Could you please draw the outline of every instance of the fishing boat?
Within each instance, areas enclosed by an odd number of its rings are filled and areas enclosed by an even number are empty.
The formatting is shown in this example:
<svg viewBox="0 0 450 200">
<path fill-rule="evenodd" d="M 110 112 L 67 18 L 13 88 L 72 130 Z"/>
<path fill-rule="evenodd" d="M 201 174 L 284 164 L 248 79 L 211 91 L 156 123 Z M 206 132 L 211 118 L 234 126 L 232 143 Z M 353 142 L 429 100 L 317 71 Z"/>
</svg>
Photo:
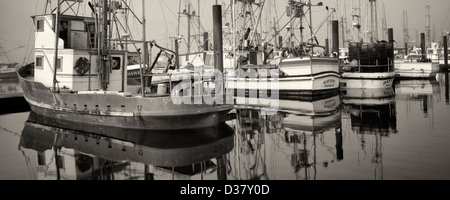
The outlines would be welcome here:
<svg viewBox="0 0 450 200">
<path fill-rule="evenodd" d="M 240 95 L 240 91 L 245 91 L 246 94 L 257 94 L 261 90 L 269 90 L 273 93 L 278 93 L 281 98 L 287 98 L 293 96 L 308 96 L 323 95 L 339 91 L 339 63 L 338 58 L 320 57 L 315 53 L 314 48 L 321 47 L 318 43 L 313 30 L 312 25 L 310 25 L 311 35 L 307 41 L 303 40 L 303 31 L 301 31 L 300 42 L 296 47 L 291 41 L 288 46 L 283 49 L 279 56 L 272 56 L 274 62 L 268 62 L 268 60 L 277 49 L 272 45 L 266 43 L 263 45 L 259 45 L 260 43 L 248 41 L 246 37 L 242 38 L 240 47 L 238 52 L 243 52 L 248 51 L 246 59 L 239 57 L 238 70 L 227 75 L 227 87 L 235 90 L 235 94 Z M 314 5 L 310 2 L 298 1 L 289 1 L 287 9 L 288 16 L 290 19 L 291 27 L 298 23 L 303 24 L 305 16 L 309 11 L 310 17 L 308 24 L 312 21 L 312 15 L 311 8 L 315 6 L 322 6 L 322 3 Z M 292 37 L 296 34 L 290 29 Z M 295 38 L 287 38 L 293 42 Z M 243 53 L 237 53 L 240 55 L 246 55 Z"/>
<path fill-rule="evenodd" d="M 26 112 L 30 110 L 30 108 L 28 104 L 23 97 L 23 93 L 18 80 L 17 78 L 12 78 L 14 79 L 8 79 L 0 80 L 0 115 L 14 113 Z"/>
<path fill-rule="evenodd" d="M 1 43 L 0 44 L 0 79 L 8 79 L 15 78 L 17 77 L 16 68 L 18 64 L 19 63 L 14 62 L 13 60 L 8 53 L 10 51 L 6 51 Z M 20 48 L 24 46 L 21 46 L 17 48 Z"/>
<path fill-rule="evenodd" d="M 124 9 L 129 10 L 130 6 L 124 1 L 110 3 L 106 0 L 89 3 L 88 10 L 95 17 L 79 15 L 74 6 L 67 8 L 62 8 L 64 0 L 59 0 L 53 12 L 32 17 L 35 25 L 35 60 L 34 64 L 21 67 L 18 71 L 19 81 L 26 100 L 33 111 L 42 115 L 71 123 L 153 130 L 183 129 L 213 126 L 224 121 L 227 114 L 234 106 L 215 102 L 208 104 L 201 102 L 197 104 L 174 101 L 181 98 L 189 100 L 199 97 L 203 100 L 201 94 L 196 96 L 192 95 L 184 96 L 177 90 L 171 90 L 173 86 L 177 86 L 178 80 L 170 81 L 171 85 L 166 85 L 157 93 L 147 93 L 147 88 L 152 87 L 142 81 L 140 93 L 128 91 L 129 86 L 127 82 L 128 52 L 138 52 L 138 59 L 142 57 L 141 52 L 143 48 L 144 60 L 148 57 L 148 45 L 154 42 L 143 40 L 122 40 L 121 32 L 112 32 L 119 28 L 116 14 L 129 12 L 118 12 Z M 167 76 L 167 74 L 141 74 L 141 80 L 146 80 L 158 76 Z M 125 45 L 129 43 L 142 46 L 133 51 Z M 84 5 L 82 1 L 68 1 L 67 5 L 77 4 Z M 183 91 L 188 91 L 192 88 L 186 87 Z M 47 1 L 50 6 L 52 1 Z M 145 65 L 141 60 L 140 65 Z M 215 95 L 220 98 L 220 93 Z"/>
<path fill-rule="evenodd" d="M 18 63 L 0 63 L 0 79 L 17 78 L 16 67 Z"/>
<path fill-rule="evenodd" d="M 389 43 L 384 41 L 379 42 L 371 42 L 367 43 L 361 42 L 353 42 L 349 43 L 349 52 L 348 63 L 342 62 L 341 85 L 342 89 L 355 88 L 383 88 L 392 87 L 394 81 L 395 75 L 393 43 Z"/>
<path fill-rule="evenodd" d="M 19 148 L 30 161 L 29 166 L 38 180 L 54 179 L 63 180 L 96 180 L 100 179 L 131 180 L 139 179 L 154 180 L 188 179 L 197 176 L 205 176 L 213 172 L 226 174 L 220 164 L 224 160 L 223 156 L 230 152 L 234 146 L 234 130 L 224 122 L 217 126 L 197 129 L 156 131 L 116 128 L 112 127 L 105 131 L 93 127 L 90 132 L 79 131 L 80 126 L 75 126 L 71 124 L 56 123 L 50 118 L 31 112 L 26 122 L 20 138 Z"/>
<path fill-rule="evenodd" d="M 426 61 L 422 61 L 415 56 L 411 55 L 407 55 L 402 59 L 396 59 L 394 63 L 395 63 L 395 72 L 397 77 L 402 78 L 432 78 L 436 76 L 436 75 L 439 71 L 439 63 L 437 62 Z"/>
</svg>

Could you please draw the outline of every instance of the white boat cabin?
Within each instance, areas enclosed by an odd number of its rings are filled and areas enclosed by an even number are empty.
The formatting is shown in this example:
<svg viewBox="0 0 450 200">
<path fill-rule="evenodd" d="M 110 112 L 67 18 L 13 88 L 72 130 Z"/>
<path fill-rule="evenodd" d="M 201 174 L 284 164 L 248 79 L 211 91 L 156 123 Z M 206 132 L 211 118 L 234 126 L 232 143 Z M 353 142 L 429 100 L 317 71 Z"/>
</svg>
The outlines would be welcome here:
<svg viewBox="0 0 450 200">
<path fill-rule="evenodd" d="M 60 19 L 59 28 L 58 54 L 56 79 L 58 83 L 59 88 L 76 91 L 99 90 L 102 88 L 99 74 L 101 72 L 99 65 L 99 54 L 97 37 L 94 18 L 86 17 L 62 15 Z M 34 81 L 43 83 L 46 87 L 52 87 L 53 83 L 55 55 L 55 23 L 56 15 L 51 14 L 47 15 L 32 16 L 35 26 L 35 58 Z M 106 74 L 108 85 L 108 90 L 125 92 L 127 79 L 126 78 L 127 52 L 111 48 L 110 52 L 111 58 L 107 63 L 107 66 L 111 66 L 108 74 Z"/>
</svg>

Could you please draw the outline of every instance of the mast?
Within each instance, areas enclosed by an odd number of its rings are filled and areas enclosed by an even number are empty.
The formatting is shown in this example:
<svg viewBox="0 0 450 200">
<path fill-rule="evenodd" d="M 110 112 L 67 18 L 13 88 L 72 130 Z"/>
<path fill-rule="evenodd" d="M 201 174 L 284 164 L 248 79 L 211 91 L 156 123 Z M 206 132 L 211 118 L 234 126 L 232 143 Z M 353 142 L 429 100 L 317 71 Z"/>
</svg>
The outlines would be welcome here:
<svg viewBox="0 0 450 200">
<path fill-rule="evenodd" d="M 431 37 L 431 21 L 430 23 L 431 18 L 430 11 L 430 7 L 429 5 L 425 5 L 426 18 L 425 22 L 426 21 L 425 29 L 426 31 L 426 47 L 431 47 L 431 42 L 432 44 Z"/>
<path fill-rule="evenodd" d="M 102 77 L 102 89 L 106 91 L 108 87 L 108 74 L 109 72 L 107 64 L 108 58 L 108 28 L 107 24 L 108 16 L 108 0 L 103 0 L 102 11 L 103 18 L 102 20 L 103 26 L 102 39 L 101 59 L 101 64 L 103 76 Z"/>
<path fill-rule="evenodd" d="M 312 24 L 312 7 L 311 0 L 309 0 L 309 16 L 310 20 L 309 25 L 311 41 L 310 40 L 311 44 L 311 56 L 313 56 L 314 50 L 313 40 L 314 40 Z"/>
<path fill-rule="evenodd" d="M 377 13 L 376 0 L 369 0 L 370 6 L 371 23 L 370 40 L 372 42 L 376 42 L 377 39 L 378 41 L 378 33 L 377 28 L 378 30 L 377 21 Z"/>
<path fill-rule="evenodd" d="M 405 10 L 403 10 L 403 39 L 406 46 L 407 47 L 410 37 L 409 35 L 408 18 L 407 11 Z"/>
<path fill-rule="evenodd" d="M 388 39 L 388 33 L 387 22 L 386 15 L 385 6 L 383 2 L 382 6 L 383 4 L 383 9 L 382 24 L 382 39 Z"/>
<path fill-rule="evenodd" d="M 55 46 L 54 61 L 54 65 L 53 84 L 53 92 L 57 92 L 57 81 L 56 76 L 57 72 L 58 56 L 59 37 L 59 30 L 60 12 L 60 0 L 57 0 L 57 8 L 55 22 Z"/>
<path fill-rule="evenodd" d="M 353 26 L 353 30 L 357 29 L 356 30 L 357 41 L 360 41 L 361 37 L 361 15 L 360 0 L 357 0 L 357 5 L 352 5 L 354 6 L 352 10 L 353 12 L 352 16 Z M 355 34 L 354 32 L 353 37 Z"/>
</svg>

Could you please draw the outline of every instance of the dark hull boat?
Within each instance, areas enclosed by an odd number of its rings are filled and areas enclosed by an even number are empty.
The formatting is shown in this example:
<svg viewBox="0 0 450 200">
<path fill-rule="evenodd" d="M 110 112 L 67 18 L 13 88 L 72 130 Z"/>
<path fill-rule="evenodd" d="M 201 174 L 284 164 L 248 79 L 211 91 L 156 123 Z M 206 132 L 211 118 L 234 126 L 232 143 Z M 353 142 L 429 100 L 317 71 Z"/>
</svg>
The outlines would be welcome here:
<svg viewBox="0 0 450 200">
<path fill-rule="evenodd" d="M 102 126 L 120 127 L 134 129 L 159 130 L 170 130 L 209 127 L 225 121 L 227 114 L 234 106 L 214 102 L 209 104 L 196 101 L 197 104 L 174 101 L 174 98 L 199 98 L 203 94 L 179 96 L 180 92 L 184 93 L 192 88 L 184 87 L 183 91 L 171 90 L 182 81 L 176 80 L 168 82 L 156 92 L 150 90 L 154 85 L 140 85 L 140 91 L 135 90 L 128 83 L 126 72 L 129 65 L 130 55 L 137 51 L 140 65 L 145 65 L 145 58 L 141 63 L 141 57 L 147 58 L 149 53 L 148 48 L 152 42 L 144 41 L 128 41 L 141 46 L 144 51 L 141 56 L 140 47 L 135 51 L 127 48 L 125 41 L 112 38 L 121 33 L 109 33 L 106 29 L 117 30 L 117 22 L 109 18 L 109 12 L 118 12 L 126 6 L 111 5 L 105 0 L 101 4 L 89 5 L 93 13 L 103 17 L 97 18 L 59 13 L 60 12 L 41 15 L 33 17 L 36 29 L 35 50 L 35 63 L 21 68 L 17 70 L 18 77 L 25 99 L 29 104 L 32 111 L 44 116 L 69 123 Z M 162 75 L 146 74 L 145 79 Z M 144 80 L 143 74 L 140 79 Z"/>
<path fill-rule="evenodd" d="M 69 123 L 87 124 L 101 126 L 107 126 L 153 130 L 171 130 L 192 128 L 209 127 L 225 121 L 228 113 L 232 108 L 232 105 L 182 104 L 174 104 L 171 96 L 145 97 L 137 96 L 130 93 L 118 92 L 94 91 L 69 91 L 56 93 L 41 83 L 30 80 L 33 76 L 20 73 L 19 80 L 24 96 L 32 111 L 47 117 L 52 117 L 58 120 L 63 120 Z M 26 70 L 26 67 L 21 69 L 21 71 Z"/>
</svg>

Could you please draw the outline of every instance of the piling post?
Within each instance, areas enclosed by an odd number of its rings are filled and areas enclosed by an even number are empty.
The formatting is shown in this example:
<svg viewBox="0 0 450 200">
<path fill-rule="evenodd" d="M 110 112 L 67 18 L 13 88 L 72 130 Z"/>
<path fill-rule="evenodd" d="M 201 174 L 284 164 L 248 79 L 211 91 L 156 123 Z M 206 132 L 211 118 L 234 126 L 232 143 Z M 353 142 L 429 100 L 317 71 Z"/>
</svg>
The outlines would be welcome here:
<svg viewBox="0 0 450 200">
<path fill-rule="evenodd" d="M 444 56 L 444 67 L 445 71 L 448 71 L 448 45 L 447 36 L 443 36 L 443 40 Z"/>
<path fill-rule="evenodd" d="M 203 35 L 203 48 L 204 52 L 203 55 L 203 59 L 206 60 L 206 55 L 208 50 L 209 52 L 209 34 L 208 32 L 204 32 Z"/>
<path fill-rule="evenodd" d="M 203 50 L 205 51 L 209 51 L 209 41 L 208 37 L 209 39 L 209 34 L 208 32 L 204 32 L 203 35 L 203 43 L 204 41 L 203 46 Z"/>
<path fill-rule="evenodd" d="M 393 29 L 392 28 L 388 28 L 388 42 L 390 43 L 394 43 Z"/>
<path fill-rule="evenodd" d="M 226 157 L 224 156 L 219 156 L 221 157 L 216 158 L 217 162 L 217 176 L 218 180 L 227 180 L 226 165 Z"/>
<path fill-rule="evenodd" d="M 426 54 L 425 38 L 425 33 L 421 33 L 421 47 L 422 61 L 425 61 L 427 57 Z"/>
<path fill-rule="evenodd" d="M 333 54 L 336 53 L 338 54 L 335 56 L 339 56 L 339 24 L 338 20 L 333 20 L 332 23 L 332 50 Z"/>
<path fill-rule="evenodd" d="M 178 38 L 175 38 L 174 41 L 175 55 L 176 53 L 175 60 L 175 66 L 178 71 L 180 69 L 179 58 L 179 46 L 178 42 L 179 42 Z"/>
<path fill-rule="evenodd" d="M 214 28 L 213 26 L 214 34 L 214 65 L 215 69 L 223 73 L 223 46 L 222 25 L 222 6 L 220 5 L 213 5 L 213 20 Z"/>
<path fill-rule="evenodd" d="M 278 36 L 278 48 L 281 49 L 283 48 L 283 36 Z"/>
</svg>

